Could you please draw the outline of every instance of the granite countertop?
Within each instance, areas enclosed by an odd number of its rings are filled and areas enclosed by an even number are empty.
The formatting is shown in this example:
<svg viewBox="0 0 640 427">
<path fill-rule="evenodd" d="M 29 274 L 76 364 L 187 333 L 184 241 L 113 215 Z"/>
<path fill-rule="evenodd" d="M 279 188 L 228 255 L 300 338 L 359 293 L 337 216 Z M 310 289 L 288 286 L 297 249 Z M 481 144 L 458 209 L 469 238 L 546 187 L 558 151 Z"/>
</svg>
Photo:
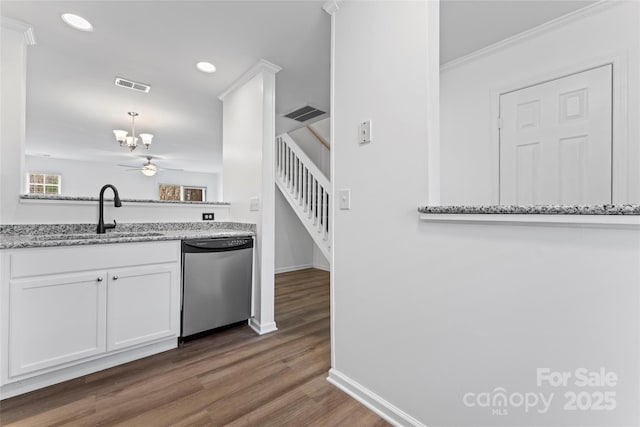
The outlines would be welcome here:
<svg viewBox="0 0 640 427">
<path fill-rule="evenodd" d="M 20 200 L 34 200 L 57 201 L 99 201 L 99 197 L 79 196 L 66 196 L 52 195 L 30 194 L 26 194 L 24 195 L 20 195 Z M 148 203 L 171 204 L 210 205 L 228 206 L 231 204 L 227 202 L 188 201 L 161 200 L 121 198 L 121 202 L 138 203 Z M 104 201 L 112 201 L 113 197 L 107 198 L 105 197 Z"/>
<path fill-rule="evenodd" d="M 524 206 L 509 205 L 467 206 L 463 205 L 455 206 L 422 206 L 418 207 L 418 212 L 424 214 L 526 214 L 533 215 L 537 214 L 544 215 L 640 215 L 640 205 L 636 204 L 606 204 L 604 205 L 573 205 L 569 206 L 557 205 L 546 205 Z"/>
<path fill-rule="evenodd" d="M 253 236 L 256 232 L 255 224 L 232 222 L 214 222 L 210 223 L 196 222 L 188 223 L 134 223 L 118 224 L 116 228 L 109 230 L 104 234 L 96 234 L 96 224 L 35 224 L 13 225 L 0 225 L 0 249 L 9 249 L 47 247 L 140 242 L 225 237 L 236 237 Z"/>
</svg>

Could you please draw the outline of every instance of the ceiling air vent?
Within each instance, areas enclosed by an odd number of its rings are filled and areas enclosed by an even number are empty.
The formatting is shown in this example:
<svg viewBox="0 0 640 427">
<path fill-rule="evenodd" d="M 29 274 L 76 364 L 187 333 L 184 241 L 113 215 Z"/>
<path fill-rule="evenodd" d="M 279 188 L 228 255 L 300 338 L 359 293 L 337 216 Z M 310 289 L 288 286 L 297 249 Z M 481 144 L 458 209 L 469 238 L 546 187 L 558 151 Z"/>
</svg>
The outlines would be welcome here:
<svg viewBox="0 0 640 427">
<path fill-rule="evenodd" d="M 304 122 L 306 121 L 324 114 L 326 114 L 326 112 L 314 107 L 310 106 L 311 105 L 307 105 L 296 109 L 284 115 L 286 117 L 300 122 Z"/>
<path fill-rule="evenodd" d="M 118 86 L 138 91 L 148 93 L 152 87 L 149 85 L 133 81 L 119 77 L 116 77 L 115 81 L 115 85 Z"/>
</svg>

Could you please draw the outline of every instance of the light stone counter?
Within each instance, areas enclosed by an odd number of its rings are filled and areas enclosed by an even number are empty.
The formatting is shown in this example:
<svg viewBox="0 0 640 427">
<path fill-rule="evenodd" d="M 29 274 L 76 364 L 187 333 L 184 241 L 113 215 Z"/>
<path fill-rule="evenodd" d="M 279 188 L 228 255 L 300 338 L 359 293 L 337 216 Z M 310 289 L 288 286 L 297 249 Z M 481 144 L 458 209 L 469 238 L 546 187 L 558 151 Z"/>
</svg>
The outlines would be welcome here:
<svg viewBox="0 0 640 427">
<path fill-rule="evenodd" d="M 192 239 L 203 238 L 232 237 L 254 236 L 256 231 L 255 224 L 232 222 L 214 222 L 208 223 L 202 222 L 174 223 L 132 223 L 118 224 L 116 228 L 103 234 L 96 234 L 96 224 L 40 224 L 0 225 L 0 249 L 7 249 L 49 247 L 117 243 L 126 243 L 154 241 Z"/>
</svg>

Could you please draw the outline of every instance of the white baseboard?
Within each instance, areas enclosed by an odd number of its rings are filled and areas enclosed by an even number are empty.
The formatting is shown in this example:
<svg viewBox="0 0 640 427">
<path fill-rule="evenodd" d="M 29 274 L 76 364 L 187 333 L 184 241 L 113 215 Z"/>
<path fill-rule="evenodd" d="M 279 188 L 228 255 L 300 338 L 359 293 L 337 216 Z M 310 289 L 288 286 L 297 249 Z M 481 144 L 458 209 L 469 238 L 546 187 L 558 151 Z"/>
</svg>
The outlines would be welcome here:
<svg viewBox="0 0 640 427">
<path fill-rule="evenodd" d="M 296 271 L 305 269 L 314 268 L 315 267 L 311 264 L 303 264 L 303 265 L 280 267 L 275 269 L 275 274 Z"/>
<path fill-rule="evenodd" d="M 313 265 L 312 268 L 321 270 L 330 272 L 330 266 L 320 265 Z"/>
<path fill-rule="evenodd" d="M 248 321 L 249 326 L 259 335 L 263 335 L 269 333 L 277 331 L 276 323 L 272 322 L 264 324 L 259 323 L 256 319 L 252 317 Z"/>
<path fill-rule="evenodd" d="M 343 391 L 393 425 L 400 427 L 410 426 L 421 427 L 427 427 L 423 423 L 412 417 L 355 381 L 333 368 L 329 372 L 328 381 Z"/>
</svg>

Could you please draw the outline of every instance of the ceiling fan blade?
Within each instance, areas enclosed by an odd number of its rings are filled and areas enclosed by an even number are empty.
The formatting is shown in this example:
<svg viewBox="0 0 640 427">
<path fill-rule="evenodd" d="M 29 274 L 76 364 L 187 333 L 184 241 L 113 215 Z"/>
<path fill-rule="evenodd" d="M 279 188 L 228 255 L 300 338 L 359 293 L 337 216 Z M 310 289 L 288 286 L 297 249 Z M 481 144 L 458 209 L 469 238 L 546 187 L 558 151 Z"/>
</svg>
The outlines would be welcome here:
<svg viewBox="0 0 640 427">
<path fill-rule="evenodd" d="M 117 164 L 117 166 L 131 168 L 135 168 L 140 169 L 140 166 L 135 165 L 131 165 Z"/>
<path fill-rule="evenodd" d="M 157 170 L 173 171 L 184 171 L 184 169 L 167 168 L 160 168 Z"/>
</svg>

